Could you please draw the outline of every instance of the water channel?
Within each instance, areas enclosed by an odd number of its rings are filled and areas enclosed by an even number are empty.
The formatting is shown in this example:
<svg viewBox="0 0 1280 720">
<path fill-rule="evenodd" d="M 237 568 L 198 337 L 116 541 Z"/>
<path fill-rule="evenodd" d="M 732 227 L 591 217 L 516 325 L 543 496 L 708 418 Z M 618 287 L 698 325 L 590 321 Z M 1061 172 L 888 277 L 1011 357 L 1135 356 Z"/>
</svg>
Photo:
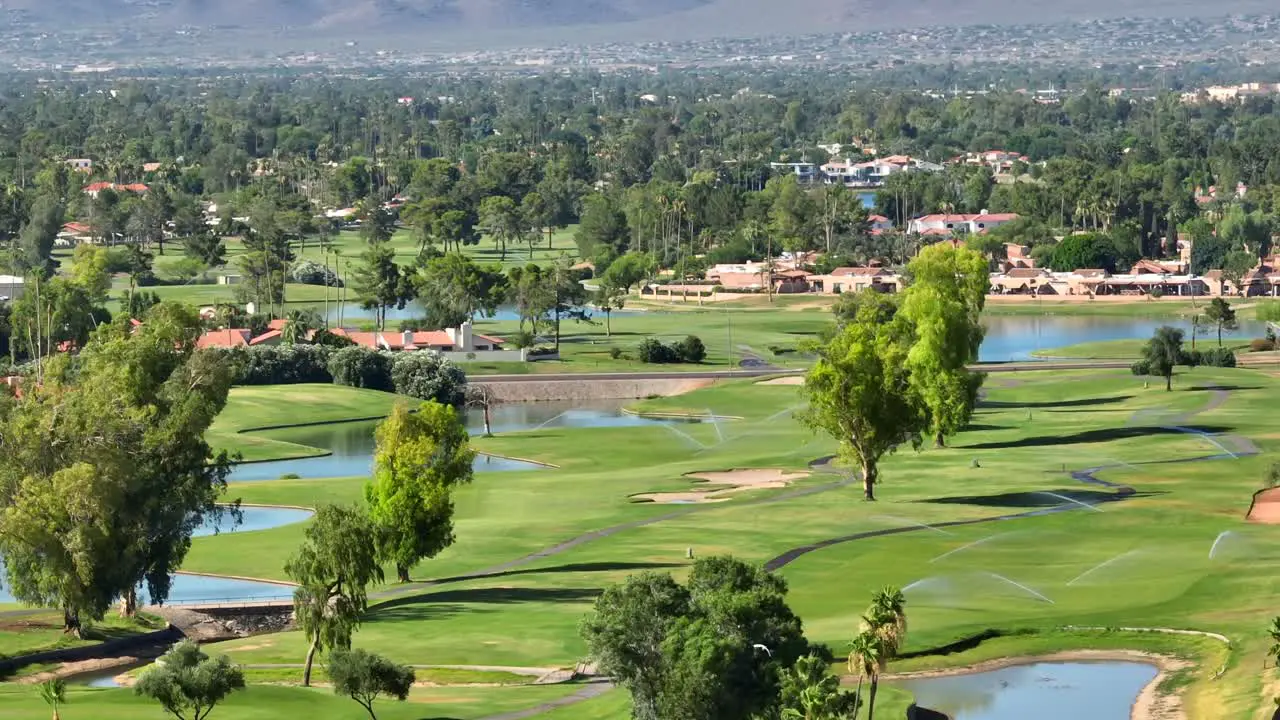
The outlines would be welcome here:
<svg viewBox="0 0 1280 720">
<path fill-rule="evenodd" d="M 1054 662 L 1015 666 L 987 672 L 898 681 L 892 684 L 913 694 L 918 705 L 944 713 L 953 720 L 1074 720 L 1085 717 L 1094 720 L 1128 720 L 1133 706 L 1142 689 L 1156 677 L 1157 669 L 1151 665 L 1129 662 Z"/>
<path fill-rule="evenodd" d="M 228 479 L 232 482 L 272 480 L 285 475 L 296 475 L 301 478 L 330 478 L 368 475 L 372 468 L 374 445 L 373 433 L 380 421 L 373 420 L 282 429 L 256 433 L 268 438 L 332 451 L 330 455 L 317 457 L 235 465 Z M 595 400 L 506 404 L 495 406 L 490 413 L 491 431 L 500 433 L 546 428 L 586 428 L 639 426 L 687 421 L 639 416 L 622 412 L 624 407 L 635 402 L 628 400 Z M 523 461 L 480 455 L 476 460 L 475 471 L 486 472 L 541 469 L 545 466 Z M 466 413 L 467 430 L 474 436 L 483 433 L 483 413 L 477 409 Z"/>
</svg>

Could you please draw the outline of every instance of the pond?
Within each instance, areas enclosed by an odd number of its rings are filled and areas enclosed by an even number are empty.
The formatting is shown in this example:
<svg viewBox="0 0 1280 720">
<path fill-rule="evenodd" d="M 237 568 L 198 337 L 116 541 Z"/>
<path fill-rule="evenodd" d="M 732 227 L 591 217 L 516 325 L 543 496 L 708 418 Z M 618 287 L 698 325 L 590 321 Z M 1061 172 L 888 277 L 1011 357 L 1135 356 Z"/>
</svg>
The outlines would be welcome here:
<svg viewBox="0 0 1280 720">
<path fill-rule="evenodd" d="M 294 474 L 302 478 L 330 478 L 368 475 L 372 470 L 374 446 L 373 433 L 380 421 L 375 420 L 263 431 L 260 435 L 273 439 L 332 451 L 328 456 L 235 465 L 228 481 L 256 481 L 277 479 L 286 474 Z M 496 406 L 490 411 L 492 432 L 499 433 L 535 429 L 543 427 L 625 427 L 677 422 L 681 420 L 649 418 L 625 413 L 621 409 L 633 401 L 621 400 L 599 400 L 505 404 Z M 545 466 L 523 461 L 480 455 L 473 466 L 477 472 L 489 472 L 539 469 Z M 477 409 L 466 412 L 467 429 L 473 436 L 483 433 L 483 413 Z"/>
<path fill-rule="evenodd" d="M 182 605 L 210 603 L 276 600 L 286 601 L 292 598 L 292 586 L 268 582 L 209 576 L 177 573 L 173 577 L 167 605 Z M 6 581 L 0 591 L 0 603 L 13 603 L 18 601 L 8 592 Z M 147 595 L 144 591 L 139 591 L 139 599 L 145 603 Z"/>
<path fill-rule="evenodd" d="M 231 532 L 248 532 L 275 528 L 306 521 L 314 514 L 311 510 L 296 508 L 246 506 L 241 508 L 242 522 L 233 526 L 230 517 L 225 517 L 217 524 L 211 518 L 193 532 L 193 537 L 202 537 Z"/>
<path fill-rule="evenodd" d="M 1150 338 L 1157 328 L 1166 325 L 1182 329 L 1189 344 L 1191 327 L 1190 320 L 1130 317 L 1078 316 L 1008 316 L 996 315 L 982 318 L 987 333 L 979 352 L 979 360 L 987 362 L 1022 361 L 1040 359 L 1031 354 L 1038 350 L 1056 348 L 1090 342 Z M 1266 336 L 1266 323 L 1249 321 L 1240 323 L 1240 329 L 1233 333 L 1224 333 L 1224 338 L 1250 338 Z M 1199 337 L 1203 339 L 1211 336 L 1201 329 Z"/>
<path fill-rule="evenodd" d="M 1144 687 L 1156 677 L 1157 669 L 1151 665 L 1129 662 L 1052 662 L 1016 666 L 988 672 L 899 681 L 892 684 L 913 694 L 918 705 L 946 714 L 953 720 L 1075 720 L 1079 718 L 1094 720 L 1128 720 L 1134 703 Z"/>
</svg>

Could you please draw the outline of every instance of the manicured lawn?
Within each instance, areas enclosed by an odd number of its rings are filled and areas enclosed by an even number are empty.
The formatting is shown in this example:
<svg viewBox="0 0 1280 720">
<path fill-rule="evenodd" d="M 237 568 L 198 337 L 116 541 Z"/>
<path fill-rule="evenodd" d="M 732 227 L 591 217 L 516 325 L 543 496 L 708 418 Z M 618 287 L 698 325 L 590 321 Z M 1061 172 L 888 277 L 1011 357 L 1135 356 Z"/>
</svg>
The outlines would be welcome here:
<svg viewBox="0 0 1280 720">
<path fill-rule="evenodd" d="M 439 719 L 471 720 L 532 707 L 572 694 L 580 688 L 574 685 L 516 687 L 415 688 L 406 702 L 379 700 L 374 705 L 379 720 L 408 720 Z M 303 688 L 251 685 L 247 690 L 236 693 L 215 709 L 212 716 L 224 720 L 277 720 L 281 718 L 306 718 L 310 720 L 347 720 L 365 716 L 364 710 L 350 699 L 335 696 L 329 688 Z M 72 720 L 79 718 L 98 720 L 132 720 L 167 717 L 155 701 L 137 697 L 129 689 L 91 689 L 74 687 L 68 690 L 68 701 L 62 710 L 62 717 Z M 36 686 L 0 685 L 0 705 L 6 720 L 48 720 L 52 711 L 40 698 Z"/>
<path fill-rule="evenodd" d="M 114 612 L 110 613 L 101 621 L 96 622 L 84 629 L 84 639 L 76 639 L 62 632 L 62 613 L 49 611 L 40 613 L 0 619 L 0 659 L 51 650 L 89 645 L 163 629 L 166 623 L 157 617 L 141 614 L 135 618 L 120 618 Z"/>
</svg>

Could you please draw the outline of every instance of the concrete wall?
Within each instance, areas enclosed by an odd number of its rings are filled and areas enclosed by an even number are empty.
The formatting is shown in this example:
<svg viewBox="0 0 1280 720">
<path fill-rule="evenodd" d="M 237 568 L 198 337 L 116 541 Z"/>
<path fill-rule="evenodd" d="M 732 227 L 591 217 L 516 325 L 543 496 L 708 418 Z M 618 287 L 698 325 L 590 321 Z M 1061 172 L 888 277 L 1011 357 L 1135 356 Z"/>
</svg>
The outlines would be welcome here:
<svg viewBox="0 0 1280 720">
<path fill-rule="evenodd" d="M 484 383 L 482 376 L 471 379 L 471 384 L 487 386 L 495 402 L 523 402 L 602 399 L 635 399 L 653 396 L 667 396 L 679 394 L 715 384 L 715 379 L 685 379 L 681 378 L 645 379 L 557 380 Z"/>
<path fill-rule="evenodd" d="M 466 352 L 441 352 L 440 354 L 453 362 L 462 363 L 465 371 L 465 363 L 471 361 L 490 361 L 523 362 L 527 359 L 527 350 L 475 351 L 470 353 Z"/>
</svg>

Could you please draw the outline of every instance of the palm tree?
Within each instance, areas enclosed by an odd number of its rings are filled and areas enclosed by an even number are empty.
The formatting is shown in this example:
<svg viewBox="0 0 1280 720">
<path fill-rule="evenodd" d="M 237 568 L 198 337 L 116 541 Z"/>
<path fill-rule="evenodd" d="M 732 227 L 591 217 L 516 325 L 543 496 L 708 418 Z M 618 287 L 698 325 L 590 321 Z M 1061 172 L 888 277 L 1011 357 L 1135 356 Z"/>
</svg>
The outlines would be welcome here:
<svg viewBox="0 0 1280 720">
<path fill-rule="evenodd" d="M 1268 633 L 1273 642 L 1268 652 L 1268 657 L 1272 658 L 1280 667 L 1280 616 L 1273 618 Z"/>
<path fill-rule="evenodd" d="M 865 678 L 870 680 L 870 698 L 867 704 L 868 712 L 867 720 L 873 720 L 874 706 L 882 660 L 881 638 L 873 632 L 865 631 L 855 637 L 851 643 L 847 662 L 849 670 L 858 675 L 857 700 L 854 713 L 855 720 L 862 705 L 862 687 Z"/>
<path fill-rule="evenodd" d="M 905 643 L 907 630 L 907 620 L 905 610 L 905 597 L 899 588 L 888 586 L 875 593 L 867 616 L 879 622 L 872 628 L 882 640 L 886 657 L 886 661 L 897 655 Z"/>
<path fill-rule="evenodd" d="M 287 313 L 281 332 L 283 343 L 290 345 L 296 344 L 305 339 L 308 331 L 314 329 L 310 313 L 299 310 L 292 310 Z"/>
<path fill-rule="evenodd" d="M 41 683 L 39 687 L 41 696 L 45 702 L 53 707 L 53 720 L 60 720 L 59 709 L 59 705 L 66 702 L 65 695 L 66 682 L 60 678 L 54 678 Z"/>
</svg>

